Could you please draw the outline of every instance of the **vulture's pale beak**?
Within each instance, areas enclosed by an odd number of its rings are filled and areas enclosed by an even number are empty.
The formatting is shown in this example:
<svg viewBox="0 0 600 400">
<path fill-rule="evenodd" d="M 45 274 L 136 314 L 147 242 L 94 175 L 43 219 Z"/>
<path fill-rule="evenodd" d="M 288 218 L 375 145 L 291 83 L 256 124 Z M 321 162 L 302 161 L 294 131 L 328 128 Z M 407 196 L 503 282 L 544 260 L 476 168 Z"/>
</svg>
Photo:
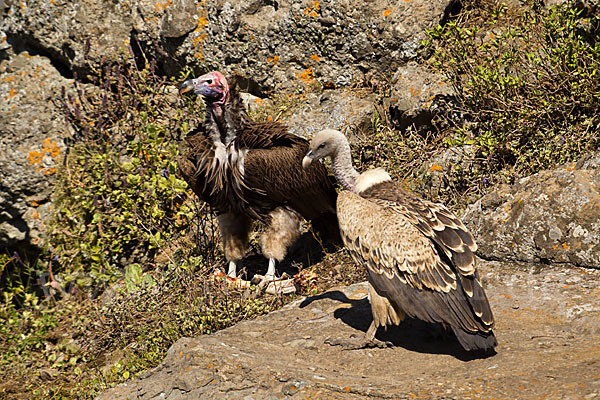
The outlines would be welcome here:
<svg viewBox="0 0 600 400">
<path fill-rule="evenodd" d="M 313 161 L 313 158 L 314 156 L 311 149 L 309 151 L 303 159 L 302 161 L 302 165 L 305 170 L 309 168 Z"/>
<path fill-rule="evenodd" d="M 179 89 L 179 94 L 182 95 L 186 93 L 190 92 L 194 90 L 195 84 L 194 80 L 188 80 L 183 82 Z"/>
</svg>

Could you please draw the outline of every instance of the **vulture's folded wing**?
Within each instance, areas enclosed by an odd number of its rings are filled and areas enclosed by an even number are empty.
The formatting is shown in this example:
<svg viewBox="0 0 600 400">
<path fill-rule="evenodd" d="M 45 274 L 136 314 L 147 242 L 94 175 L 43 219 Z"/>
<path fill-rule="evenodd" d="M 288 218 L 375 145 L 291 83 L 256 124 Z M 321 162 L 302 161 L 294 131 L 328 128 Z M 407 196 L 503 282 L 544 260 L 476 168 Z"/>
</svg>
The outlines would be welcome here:
<svg viewBox="0 0 600 400">
<path fill-rule="evenodd" d="M 355 259 L 367 267 L 370 280 L 378 294 L 387 298 L 401 308 L 410 316 L 432 322 L 441 322 L 471 333 L 489 333 L 493 326 L 493 317 L 474 265 L 469 266 L 468 273 L 456 267 L 447 255 L 447 250 L 454 254 L 469 253 L 458 257 L 473 257 L 470 246 L 474 241 L 461 240 L 461 234 L 456 233 L 461 243 L 444 243 L 445 238 L 442 227 L 432 223 L 437 229 L 431 228 L 431 232 L 418 224 L 430 226 L 411 205 L 404 202 L 402 198 L 393 200 L 393 193 L 382 196 L 366 190 L 361 196 L 345 191 L 339 194 L 337 208 L 341 234 L 346 245 Z M 436 210 L 429 210 L 434 215 Z"/>
<path fill-rule="evenodd" d="M 334 213 L 337 194 L 332 181 L 325 168 L 320 162 L 307 170 L 302 169 L 302 159 L 308 150 L 308 142 L 304 139 L 283 131 L 272 130 L 271 135 L 261 132 L 260 139 L 249 139 L 247 131 L 243 136 L 244 144 L 255 146 L 249 148 L 244 157 L 244 181 L 246 186 L 261 194 L 262 201 L 272 202 L 286 206 L 300 213 L 304 218 L 313 219 L 324 213 Z"/>
</svg>

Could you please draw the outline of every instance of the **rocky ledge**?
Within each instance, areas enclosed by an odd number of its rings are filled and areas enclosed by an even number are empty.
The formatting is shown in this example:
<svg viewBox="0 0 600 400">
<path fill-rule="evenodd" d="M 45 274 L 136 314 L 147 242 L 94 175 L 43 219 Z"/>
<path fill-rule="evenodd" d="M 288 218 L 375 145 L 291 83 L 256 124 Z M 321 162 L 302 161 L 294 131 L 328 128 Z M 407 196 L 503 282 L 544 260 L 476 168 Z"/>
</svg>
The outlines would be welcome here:
<svg viewBox="0 0 600 400">
<path fill-rule="evenodd" d="M 366 283 L 330 291 L 324 294 L 299 300 L 262 318 L 242 323 L 213 335 L 181 339 L 172 346 L 162 364 L 137 379 L 103 393 L 99 400 L 134 399 L 302 399 L 431 398 L 436 399 L 521 398 L 600 399 L 600 271 L 575 268 L 539 268 L 535 265 L 503 264 L 495 262 L 480 262 L 480 268 L 497 323 L 496 332 L 499 343 L 496 355 L 480 358 L 462 350 L 458 342 L 436 326 L 409 319 L 386 332 L 380 330 L 378 337 L 393 343 L 391 348 L 346 351 L 325 343 L 326 338 L 364 334 L 371 320 Z"/>
</svg>

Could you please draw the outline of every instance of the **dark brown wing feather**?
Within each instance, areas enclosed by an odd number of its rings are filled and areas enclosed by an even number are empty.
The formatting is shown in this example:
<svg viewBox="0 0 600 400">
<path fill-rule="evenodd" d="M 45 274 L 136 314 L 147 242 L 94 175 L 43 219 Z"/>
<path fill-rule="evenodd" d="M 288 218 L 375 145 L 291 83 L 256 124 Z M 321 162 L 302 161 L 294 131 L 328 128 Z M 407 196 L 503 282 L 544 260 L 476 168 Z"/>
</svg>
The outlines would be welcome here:
<svg viewBox="0 0 600 400">
<path fill-rule="evenodd" d="M 206 165 L 211 164 L 214 157 L 214 151 L 211 142 L 205 134 L 203 127 L 200 127 L 186 136 L 185 146 L 178 161 L 179 170 L 189 186 L 201 200 L 205 201 L 210 203 L 210 193 L 206 186 L 210 180 L 209 172 L 203 173 L 198 172 L 204 170 L 200 167 L 201 163 Z"/>
<path fill-rule="evenodd" d="M 452 327 L 466 349 L 491 348 L 497 344 L 492 329 L 494 322 L 490 307 L 480 282 L 472 253 L 475 243 L 462 224 L 445 207 L 438 205 L 432 207 L 412 194 L 403 191 L 391 182 L 384 182 L 362 192 L 360 196 L 349 192 L 339 193 L 337 210 L 342 238 L 356 261 L 366 266 L 369 274 L 369 279 L 378 294 L 387 298 L 405 311 L 407 315 L 427 321 L 444 323 Z"/>
<path fill-rule="evenodd" d="M 389 181 L 374 186 L 361 193 L 362 196 L 407 217 L 422 233 L 433 241 L 443 260 L 455 268 L 463 290 L 473 310 L 485 326 L 493 326 L 493 316 L 476 270 L 476 260 L 474 254 L 477 248 L 473 238 L 461 221 L 457 218 L 443 205 L 430 202 L 420 198 Z"/>
<path fill-rule="evenodd" d="M 259 189 L 266 195 L 254 199 L 258 202 L 276 205 L 284 205 L 298 212 L 306 219 L 314 219 L 325 213 L 335 213 L 335 202 L 337 195 L 332 181 L 322 163 L 317 163 L 306 171 L 301 167 L 302 159 L 308 150 L 308 142 L 304 139 L 288 133 L 285 127 L 279 124 L 269 123 L 267 124 L 252 124 L 237 140 L 250 148 L 245 157 L 245 175 L 244 180 L 249 187 Z"/>
</svg>

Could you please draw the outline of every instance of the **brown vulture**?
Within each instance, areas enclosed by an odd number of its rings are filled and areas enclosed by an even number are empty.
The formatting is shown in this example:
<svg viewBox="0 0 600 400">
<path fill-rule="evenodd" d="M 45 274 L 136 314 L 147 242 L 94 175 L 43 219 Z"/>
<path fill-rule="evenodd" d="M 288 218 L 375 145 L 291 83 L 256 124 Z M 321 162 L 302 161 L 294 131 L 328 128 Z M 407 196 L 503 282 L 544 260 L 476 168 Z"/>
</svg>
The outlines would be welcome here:
<svg viewBox="0 0 600 400">
<path fill-rule="evenodd" d="M 332 159 L 333 171 L 338 181 L 346 190 L 338 194 L 337 210 L 340 232 L 344 243 L 357 263 L 365 266 L 368 272 L 369 291 L 373 320 L 364 338 L 357 341 L 336 341 L 350 347 L 362 347 L 370 345 L 383 345 L 375 337 L 378 326 L 398 325 L 406 315 L 426 321 L 439 323 L 451 327 L 460 343 L 467 350 L 492 350 L 497 344 L 493 331 L 494 319 L 476 268 L 476 259 L 473 253 L 477 247 L 472 236 L 461 222 L 443 205 L 424 200 L 396 185 L 385 170 L 378 168 L 360 174 L 353 168 L 350 147 L 346 138 L 340 131 L 324 130 L 314 136 L 302 164 L 308 171 L 311 164 L 319 168 L 321 163 L 312 163 L 329 155 Z"/>
<path fill-rule="evenodd" d="M 179 159 L 179 168 L 184 178 L 197 196 L 211 205 L 217 214 L 218 224 L 222 234 L 225 257 L 229 261 L 228 276 L 236 278 L 238 262 L 243 258 L 248 246 L 248 236 L 254 220 L 262 221 L 267 227 L 259 240 L 264 256 L 269 259 L 268 270 L 262 282 L 272 281 L 275 275 L 275 261 L 281 261 L 285 256 L 288 248 L 300 235 L 300 216 L 313 222 L 313 227 L 322 234 L 339 237 L 335 213 L 336 192 L 332 181 L 323 165 L 307 171 L 301 167 L 301 161 L 308 148 L 308 141 L 288 132 L 285 126 L 277 122 L 254 122 L 248 117 L 234 79 L 227 80 L 221 73 L 214 71 L 195 79 L 184 81 L 179 92 L 203 96 L 206 106 L 205 122 L 200 127 L 186 136 L 187 152 Z"/>
</svg>

